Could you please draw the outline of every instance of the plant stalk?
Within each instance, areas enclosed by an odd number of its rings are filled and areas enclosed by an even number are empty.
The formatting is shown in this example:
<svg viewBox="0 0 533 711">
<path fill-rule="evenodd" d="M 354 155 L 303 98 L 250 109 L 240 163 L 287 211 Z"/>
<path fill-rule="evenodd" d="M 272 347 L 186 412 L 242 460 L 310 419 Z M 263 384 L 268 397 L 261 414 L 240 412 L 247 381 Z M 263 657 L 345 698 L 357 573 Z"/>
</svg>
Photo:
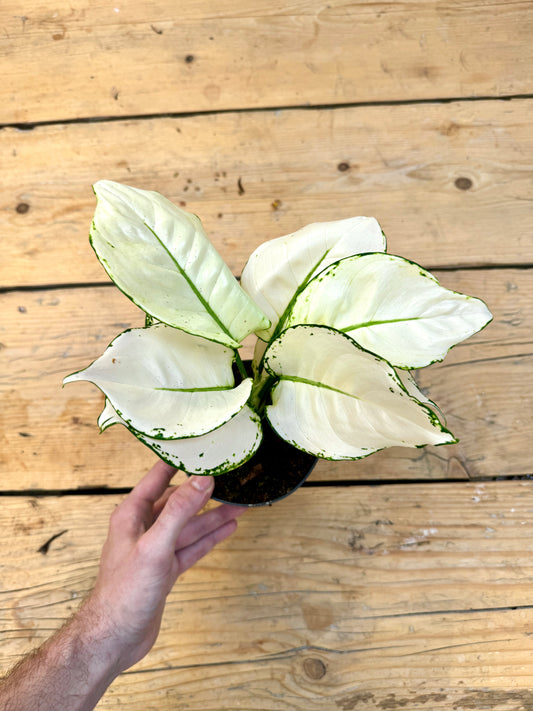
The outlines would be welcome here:
<svg viewBox="0 0 533 711">
<path fill-rule="evenodd" d="M 237 365 L 237 367 L 242 378 L 244 380 L 248 378 L 248 374 L 247 373 L 243 362 L 238 351 L 239 350 L 234 350 L 235 356 L 235 362 Z"/>
<path fill-rule="evenodd" d="M 267 404 L 266 402 L 266 398 L 272 387 L 278 379 L 276 376 L 269 374 L 264 371 L 261 371 L 262 375 L 258 381 L 254 382 L 250 399 L 250 403 L 255 412 L 261 417 L 262 417 Z"/>
</svg>

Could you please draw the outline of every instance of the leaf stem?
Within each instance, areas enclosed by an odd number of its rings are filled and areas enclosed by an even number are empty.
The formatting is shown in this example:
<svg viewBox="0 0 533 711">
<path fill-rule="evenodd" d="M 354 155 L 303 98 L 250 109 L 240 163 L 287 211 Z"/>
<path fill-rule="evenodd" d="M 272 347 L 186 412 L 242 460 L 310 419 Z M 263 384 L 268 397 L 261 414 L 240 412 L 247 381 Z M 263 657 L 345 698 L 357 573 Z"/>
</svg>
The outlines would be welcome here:
<svg viewBox="0 0 533 711">
<path fill-rule="evenodd" d="M 276 326 L 275 327 L 268 344 L 269 345 L 278 337 L 285 328 L 285 324 L 290 315 L 296 301 L 299 296 L 312 279 L 314 274 L 319 270 L 320 266 L 331 250 L 330 246 L 322 255 L 318 261 L 314 264 L 309 272 L 298 286 L 288 303 Z M 263 369 L 264 360 L 266 349 L 259 363 L 259 370 Z"/>
<path fill-rule="evenodd" d="M 239 350 L 234 350 L 235 356 L 235 362 L 242 378 L 244 380 L 248 378 L 248 374 L 247 373 L 243 362 L 238 351 Z"/>
<path fill-rule="evenodd" d="M 251 406 L 260 417 L 262 417 L 267 404 L 266 397 L 270 392 L 275 382 L 279 379 L 275 376 L 262 371 L 263 374 L 260 380 L 254 383 L 250 399 Z"/>
</svg>

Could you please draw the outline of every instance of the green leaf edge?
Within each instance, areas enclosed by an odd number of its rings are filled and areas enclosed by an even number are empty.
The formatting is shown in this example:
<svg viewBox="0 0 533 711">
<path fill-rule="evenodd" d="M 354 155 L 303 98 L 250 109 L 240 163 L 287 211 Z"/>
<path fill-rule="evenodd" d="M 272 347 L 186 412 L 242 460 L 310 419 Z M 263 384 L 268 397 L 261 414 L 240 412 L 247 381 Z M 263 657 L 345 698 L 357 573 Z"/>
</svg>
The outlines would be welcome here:
<svg viewBox="0 0 533 711">
<path fill-rule="evenodd" d="M 438 443 L 430 446 L 440 446 L 456 444 L 460 441 L 440 420 L 434 411 L 426 404 L 421 402 L 409 394 L 407 390 L 394 371 L 395 366 L 385 359 L 366 349 L 361 346 L 352 338 L 338 329 L 320 324 L 298 324 L 285 329 L 282 333 L 288 330 L 298 328 L 318 328 L 338 333 L 348 340 L 359 350 L 368 353 L 377 360 L 381 361 L 387 364 L 392 371 L 389 375 L 400 387 L 405 392 L 408 397 L 414 401 L 427 412 L 428 418 L 433 425 L 437 424 L 440 431 L 450 435 L 454 441 Z M 344 457 L 340 459 L 333 457 L 312 452 L 298 445 L 293 441 L 285 440 L 294 447 L 299 450 L 328 461 L 356 461 L 367 457 L 377 452 L 391 447 L 383 447 L 379 449 L 372 449 L 368 454 L 357 457 Z M 274 372 L 269 366 L 266 357 L 264 366 L 271 376 L 277 377 L 277 382 L 272 386 L 271 393 L 276 389 L 281 381 L 290 378 L 285 378 Z M 271 426 L 283 440 L 284 438 L 276 429 L 269 417 L 269 410 L 270 406 L 266 408 L 265 416 Z M 423 448 L 430 445 L 426 444 L 412 446 L 407 448 Z M 273 342 L 272 341 L 265 352 L 265 357 Z M 326 387 L 317 381 L 317 387 Z M 314 384 L 310 381 L 305 381 L 309 384 Z M 332 387 L 327 389 L 334 390 Z M 282 336 L 280 335 L 277 340 Z"/>
<path fill-rule="evenodd" d="M 372 255 L 382 255 L 391 258 L 397 258 L 417 268 L 421 276 L 429 279 L 439 286 L 453 294 L 464 297 L 468 300 L 475 300 L 485 305 L 490 315 L 490 317 L 483 326 L 466 338 L 481 332 L 493 321 L 494 317 L 487 304 L 483 299 L 450 289 L 442 285 L 441 283 L 433 274 L 417 263 L 407 258 L 384 251 L 385 252 L 366 252 L 341 258 L 327 266 L 307 283 L 305 288 L 324 274 L 324 272 L 338 265 L 342 262 L 348 259 L 356 259 Z M 391 367 L 407 371 L 414 370 L 418 370 L 443 361 L 451 350 L 467 339 L 463 339 L 457 343 L 452 345 L 441 358 L 437 358 L 429 362 L 425 366 L 413 365 L 394 365 L 387 361 Z M 317 324 L 295 324 L 289 328 L 299 325 L 319 325 Z M 283 331 L 288 329 L 284 329 L 278 334 L 278 338 Z M 369 351 L 373 355 L 377 355 L 371 351 Z M 289 313 L 287 319 L 291 317 Z M 416 320 L 414 319 L 404 319 L 407 320 Z M 368 327 L 369 323 L 364 326 Z M 362 346 L 362 350 L 366 350 Z M 339 330 L 331 327 L 334 330 Z"/>
<path fill-rule="evenodd" d="M 100 428 L 100 434 L 114 425 L 122 425 L 142 444 L 153 451 L 161 460 L 173 467 L 178 469 L 190 475 L 207 476 L 218 476 L 229 472 L 241 466 L 251 459 L 257 451 L 263 439 L 263 428 L 261 426 L 257 437 L 252 448 L 242 460 L 228 468 L 226 466 L 228 461 L 213 468 L 200 471 L 187 469 L 181 461 L 178 465 L 166 457 L 156 446 L 145 441 L 144 437 L 149 437 L 139 432 L 124 422 L 112 422 L 109 424 L 104 423 Z M 262 425 L 262 420 L 252 408 L 250 408 L 253 414 L 253 420 Z M 159 440 L 163 442 L 180 441 L 188 438 L 176 438 L 171 440 Z M 219 428 L 214 428 L 216 429 L 198 436 L 205 436 Z M 233 418 L 229 418 L 223 425 L 230 421 Z M 151 436 L 150 439 L 158 439 Z"/>
<path fill-rule="evenodd" d="M 137 432 L 153 439 L 159 439 L 163 441 L 168 441 L 184 439 L 205 435 L 218 429 L 224 425 L 236 416 L 240 411 L 240 410 L 216 427 L 201 434 L 197 434 L 189 435 L 177 438 L 176 437 L 166 438 L 156 435 L 145 433 L 135 430 Z M 85 367 L 77 371 L 72 372 L 63 379 L 62 387 L 71 384 L 65 382 L 69 377 L 82 373 L 93 365 L 120 336 L 133 330 L 142 330 L 137 327 L 133 327 L 125 330 L 116 336 L 108 345 L 101 354 Z M 132 431 L 135 429 L 131 426 L 131 422 L 125 419 L 123 415 L 115 406 L 102 388 L 97 383 L 87 378 L 83 382 L 88 382 L 95 386 L 104 396 L 110 403 L 119 417 L 121 417 L 129 430 Z M 233 375 L 233 380 L 234 386 L 227 389 L 234 389 L 235 385 L 235 379 Z M 106 428 L 99 428 L 102 433 Z M 174 328 L 168 324 L 164 324 L 170 328 Z M 251 407 L 249 408 L 256 414 L 254 409 Z M 150 326 L 144 326 L 145 329 L 152 327 Z M 252 378 L 245 378 L 249 380 L 253 382 Z M 215 391 L 221 388 L 214 388 Z M 245 404 L 249 404 L 248 399 Z M 245 380 L 238 384 L 241 385 Z M 183 329 L 174 329 L 178 331 Z M 188 334 L 198 337 L 194 334 Z M 116 425 L 121 423 L 112 423 Z M 234 357 L 233 362 L 236 362 Z M 202 392 L 202 389 L 197 390 Z M 225 346 L 225 344 L 219 344 Z"/>
<path fill-rule="evenodd" d="M 93 233 L 98 231 L 94 218 L 91 222 L 91 227 L 89 231 L 89 243 L 95 254 L 97 259 L 117 289 L 151 319 L 155 319 L 169 326 L 193 335 L 199 336 L 213 342 L 219 343 L 233 349 L 241 348 L 242 344 L 231 337 L 229 342 L 193 332 L 185 328 L 161 320 L 141 305 L 133 296 L 129 294 L 116 282 L 107 260 L 99 255 L 93 241 Z M 171 258 L 178 268 L 180 274 L 184 275 L 183 271 L 169 251 L 162 243 L 157 235 L 147 224 L 143 222 L 145 226 L 156 238 L 160 244 L 164 247 Z M 218 319 L 210 307 L 205 309 L 211 317 L 222 329 L 226 333 L 228 332 Z M 201 296 L 196 288 L 192 289 L 204 306 L 204 300 Z M 98 206 L 99 199 L 93 184 L 92 189 Z M 193 287 L 192 282 L 185 276 L 188 283 Z M 234 275 L 237 286 L 241 288 L 239 283 Z M 271 322 L 263 315 L 266 321 Z M 260 310 L 257 304 L 256 309 Z M 247 293 L 248 299 L 251 299 Z"/>
</svg>

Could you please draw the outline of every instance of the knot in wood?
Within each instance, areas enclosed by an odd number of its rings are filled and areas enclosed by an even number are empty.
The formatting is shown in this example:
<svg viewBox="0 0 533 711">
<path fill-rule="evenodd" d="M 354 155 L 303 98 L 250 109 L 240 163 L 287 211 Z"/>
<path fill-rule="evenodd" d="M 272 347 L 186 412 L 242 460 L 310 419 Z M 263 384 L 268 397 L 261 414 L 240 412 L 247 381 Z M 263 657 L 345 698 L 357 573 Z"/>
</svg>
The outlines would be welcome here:
<svg viewBox="0 0 533 711">
<path fill-rule="evenodd" d="M 473 184 L 471 179 L 467 177 L 460 177 L 455 180 L 455 187 L 460 190 L 469 190 L 472 186 Z"/>
<path fill-rule="evenodd" d="M 318 680 L 324 677 L 327 671 L 327 667 L 320 659 L 316 658 L 307 658 L 304 662 L 304 670 L 308 677 L 315 680 Z"/>
</svg>

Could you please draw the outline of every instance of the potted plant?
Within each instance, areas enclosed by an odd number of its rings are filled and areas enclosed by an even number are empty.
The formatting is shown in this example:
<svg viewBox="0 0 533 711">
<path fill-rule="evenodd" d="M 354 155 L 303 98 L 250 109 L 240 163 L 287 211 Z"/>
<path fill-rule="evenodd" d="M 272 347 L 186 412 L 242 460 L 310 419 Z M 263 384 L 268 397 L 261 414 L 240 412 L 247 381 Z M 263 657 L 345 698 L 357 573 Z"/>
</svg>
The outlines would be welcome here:
<svg viewBox="0 0 533 711">
<path fill-rule="evenodd" d="M 145 328 L 132 328 L 117 336 L 102 355 L 88 367 L 65 378 L 65 383 L 86 379 L 101 388 L 107 400 L 98 422 L 102 431 L 119 422 L 161 458 L 191 474 L 214 474 L 222 499 L 248 504 L 269 503 L 298 486 L 284 470 L 285 462 L 294 454 L 293 468 L 308 467 L 318 458 L 354 461 L 389 446 L 422 447 L 456 442 L 436 406 L 419 389 L 409 371 L 442 360 L 450 348 L 487 325 L 493 316 L 481 300 L 446 290 L 430 273 L 404 258 L 387 254 L 385 237 L 375 218 L 360 217 L 309 225 L 292 234 L 268 241 L 255 250 L 243 270 L 240 285 L 208 239 L 198 217 L 180 209 L 159 194 L 103 180 L 93 186 L 98 201 L 89 237 L 98 258 L 117 287 L 146 313 Z M 238 352 L 243 340 L 252 333 L 258 336 L 253 362 L 245 365 Z"/>
</svg>

